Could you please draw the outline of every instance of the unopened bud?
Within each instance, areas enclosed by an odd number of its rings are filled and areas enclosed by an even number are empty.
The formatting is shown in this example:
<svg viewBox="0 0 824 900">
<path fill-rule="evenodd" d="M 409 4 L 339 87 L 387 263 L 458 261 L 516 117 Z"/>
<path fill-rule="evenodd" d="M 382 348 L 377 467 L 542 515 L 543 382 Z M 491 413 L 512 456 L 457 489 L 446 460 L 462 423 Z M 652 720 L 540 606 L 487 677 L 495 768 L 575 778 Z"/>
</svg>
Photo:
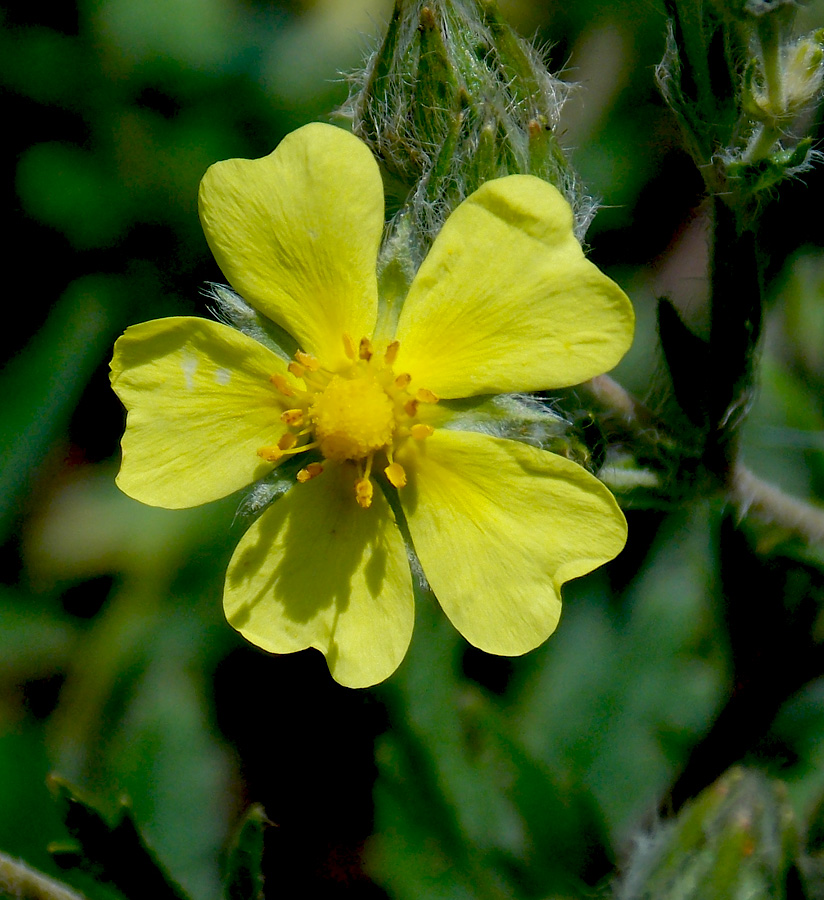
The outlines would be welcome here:
<svg viewBox="0 0 824 900">
<path fill-rule="evenodd" d="M 388 172 L 405 185 L 416 230 L 432 238 L 449 213 L 461 200 L 487 180 L 509 174 L 533 174 L 555 185 L 565 194 L 575 212 L 577 233 L 582 237 L 595 206 L 583 193 L 555 135 L 561 109 L 571 88 L 551 75 L 535 50 L 506 25 L 492 0 L 398 0 L 383 44 L 369 62 L 361 85 L 351 96 L 348 108 L 356 135 L 364 139 Z"/>
</svg>

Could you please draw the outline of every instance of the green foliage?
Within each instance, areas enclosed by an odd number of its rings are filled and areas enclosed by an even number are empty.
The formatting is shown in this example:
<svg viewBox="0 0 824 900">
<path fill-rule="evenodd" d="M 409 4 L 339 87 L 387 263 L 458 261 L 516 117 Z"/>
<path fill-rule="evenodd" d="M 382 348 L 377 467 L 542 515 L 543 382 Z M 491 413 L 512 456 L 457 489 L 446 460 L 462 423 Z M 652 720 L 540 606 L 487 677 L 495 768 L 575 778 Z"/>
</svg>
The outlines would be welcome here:
<svg viewBox="0 0 824 900">
<path fill-rule="evenodd" d="M 786 803 L 780 786 L 771 783 L 758 773 L 735 769 L 705 791 L 683 810 L 676 821 L 662 825 L 639 851 L 616 894 L 617 900 L 651 900 L 662 897 L 684 900 L 712 897 L 721 900 L 756 900 L 778 900 L 797 895 L 799 877 L 795 867 L 797 840 L 792 813 Z"/>
<path fill-rule="evenodd" d="M 726 691 L 726 653 L 712 600 L 718 576 L 713 559 L 717 515 L 706 508 L 669 523 L 627 604 L 624 622 L 609 609 L 607 587 L 593 577 L 571 590 L 563 624 L 549 647 L 517 663 L 510 690 L 500 698 L 481 691 L 460 673 L 457 644 L 430 604 L 420 604 L 425 617 L 417 626 L 428 634 L 388 687 L 393 728 L 377 747 L 381 773 L 376 796 L 378 834 L 372 843 L 371 868 L 395 897 L 507 897 L 580 896 L 588 884 L 606 874 L 637 819 L 650 809 L 701 736 Z"/>
<path fill-rule="evenodd" d="M 161 869 L 156 860 L 143 842 L 126 805 L 122 805 L 114 823 L 110 824 L 89 801 L 84 799 L 67 783 L 53 776 L 51 783 L 61 806 L 66 827 L 72 837 L 72 842 L 51 844 L 50 851 L 62 868 L 80 867 L 97 879 L 112 884 L 127 898 L 151 896 L 164 900 L 186 900 L 186 896 Z"/>
<path fill-rule="evenodd" d="M 225 879 L 225 900 L 262 900 L 264 880 L 262 866 L 265 828 L 269 824 L 262 806 L 255 804 L 248 809 L 238 828 L 228 856 Z"/>
<path fill-rule="evenodd" d="M 0 848 L 57 880 L 66 879 L 45 851 L 66 833 L 44 783 L 56 771 L 76 843 L 71 858 L 138 895 L 130 866 L 166 885 L 141 894 L 178 895 L 157 867 L 192 898 L 258 899 L 267 893 L 441 898 L 688 897 L 824 897 L 824 760 L 822 756 L 824 411 L 824 237 L 818 169 L 822 3 L 667 0 L 663 8 L 630 0 L 568 4 L 399 2 L 266 3 L 253 0 L 87 1 L 58 7 L 12 4 L 0 15 L 0 77 L 11 112 L 4 148 L 11 183 L 0 425 L 0 560 Z M 638 346 L 615 376 L 650 402 L 645 406 L 608 381 L 500 412 L 500 427 L 569 454 L 609 480 L 630 512 L 629 549 L 607 572 L 569 586 L 560 628 L 545 646 L 517 660 L 497 661 L 465 647 L 425 594 L 410 655 L 389 685 L 357 695 L 331 687 L 317 654 L 275 660 L 244 647 L 222 621 L 219 594 L 240 497 L 206 510 L 169 513 L 129 502 L 113 485 L 122 415 L 105 380 L 111 341 L 130 322 L 209 310 L 198 285 L 222 278 L 210 261 L 196 218 L 196 185 L 208 165 L 221 157 L 265 155 L 287 131 L 345 102 L 347 86 L 337 74 L 358 64 L 358 32 L 374 33 L 374 20 L 390 24 L 348 106 L 384 165 L 396 220 L 382 261 L 386 299 L 404 294 L 418 258 L 397 252 L 421 226 L 424 245 L 459 196 L 492 175 L 528 171 L 565 187 L 584 233 L 596 194 L 604 205 L 588 234 L 592 258 L 629 289 L 639 316 Z M 504 20 L 551 47 L 552 68 L 570 67 L 559 81 Z M 259 799 L 267 806 L 251 805 L 227 856 L 222 852 L 239 810 Z M 90 898 L 115 898 L 117 888 L 79 879 Z M 263 326 L 249 309 L 231 308 L 250 333 Z M 715 211 L 696 211 L 705 186 L 715 198 Z M 669 110 L 656 94 L 652 69 L 664 57 L 658 74 Z M 662 288 L 650 264 L 676 275 Z M 745 774 L 721 774 L 743 760 Z"/>
</svg>

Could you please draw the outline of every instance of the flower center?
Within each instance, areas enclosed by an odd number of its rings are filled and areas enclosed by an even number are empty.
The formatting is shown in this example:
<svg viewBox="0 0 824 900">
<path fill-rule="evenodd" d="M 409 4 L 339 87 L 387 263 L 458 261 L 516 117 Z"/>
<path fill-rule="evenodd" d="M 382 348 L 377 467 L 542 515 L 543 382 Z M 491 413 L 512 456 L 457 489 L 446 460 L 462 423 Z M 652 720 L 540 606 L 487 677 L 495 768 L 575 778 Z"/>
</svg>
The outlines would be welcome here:
<svg viewBox="0 0 824 900">
<path fill-rule="evenodd" d="M 406 474 L 402 466 L 393 460 L 397 443 L 408 438 L 423 440 L 433 433 L 432 425 L 419 421 L 419 405 L 438 403 L 438 397 L 429 390 L 419 389 L 414 395 L 408 390 L 412 377 L 406 373 L 395 375 L 392 367 L 399 349 L 398 341 L 390 342 L 383 353 L 375 353 L 369 339 L 363 338 L 357 348 L 349 335 L 344 335 L 344 346 L 350 362 L 344 369 L 334 372 L 324 369 L 315 357 L 299 351 L 288 369 L 297 381 L 291 381 L 282 375 L 273 375 L 271 381 L 290 405 L 279 417 L 288 427 L 275 446 L 260 447 L 258 455 L 270 462 L 277 462 L 288 456 L 315 449 L 325 460 L 353 466 L 355 471 L 354 492 L 357 501 L 364 509 L 370 506 L 373 494 L 372 469 L 375 454 L 382 453 L 387 459 L 382 472 L 394 487 L 401 488 L 406 485 Z M 297 473 L 298 481 L 305 482 L 323 473 L 324 463 L 314 461 Z M 297 385 L 302 380 L 305 390 Z"/>
<path fill-rule="evenodd" d="M 335 374 L 322 392 L 318 393 L 308 413 L 315 426 L 315 436 L 320 450 L 325 458 L 338 461 L 363 459 L 391 443 L 395 427 L 394 408 L 389 396 L 375 380 L 368 375 L 347 379 Z"/>
</svg>

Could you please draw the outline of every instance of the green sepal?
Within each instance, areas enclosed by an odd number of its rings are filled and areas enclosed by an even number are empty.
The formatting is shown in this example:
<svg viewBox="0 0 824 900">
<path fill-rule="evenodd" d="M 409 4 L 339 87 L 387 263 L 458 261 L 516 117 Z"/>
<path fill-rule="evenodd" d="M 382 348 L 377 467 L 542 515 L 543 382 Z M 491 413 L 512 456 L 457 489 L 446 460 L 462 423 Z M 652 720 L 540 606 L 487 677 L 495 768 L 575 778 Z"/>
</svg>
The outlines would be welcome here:
<svg viewBox="0 0 824 900">
<path fill-rule="evenodd" d="M 576 432 L 571 423 L 541 400 L 527 395 L 504 394 L 457 400 L 444 400 L 439 403 L 437 413 L 440 418 L 432 423 L 453 430 L 478 432 L 531 445 L 573 460 L 586 468 L 593 468 L 592 454 L 586 443 Z"/>
<path fill-rule="evenodd" d="M 265 829 L 270 823 L 266 817 L 264 809 L 261 804 L 254 804 L 246 812 L 237 829 L 227 856 L 224 884 L 224 900 L 263 900 L 264 879 L 262 865 Z"/>
<path fill-rule="evenodd" d="M 418 31 L 420 37 L 418 65 L 414 88 L 414 99 L 412 105 L 412 126 L 417 140 L 425 147 L 437 148 L 443 144 L 452 129 L 451 125 L 460 110 L 461 104 L 459 97 L 460 86 L 442 35 L 442 26 L 437 11 L 437 6 L 423 6 L 421 10 Z"/>
<path fill-rule="evenodd" d="M 209 286 L 208 296 L 215 304 L 213 310 L 217 319 L 233 327 L 262 344 L 285 360 L 291 360 L 299 348 L 295 339 L 273 321 L 255 309 L 242 297 L 227 286 L 214 283 Z"/>
<path fill-rule="evenodd" d="M 130 900 L 189 900 L 188 896 L 166 872 L 143 840 L 126 801 L 121 800 L 114 822 L 110 823 L 95 803 L 59 776 L 51 775 L 49 782 L 72 840 L 57 842 L 49 846 L 49 850 L 58 866 L 64 869 L 78 869 L 101 881 L 109 882 Z"/>
<path fill-rule="evenodd" d="M 742 160 L 730 162 L 728 166 L 728 174 L 731 182 L 738 181 L 738 193 L 753 195 L 773 188 L 786 179 L 794 177 L 810 168 L 814 159 L 813 142 L 812 138 L 808 137 L 801 140 L 795 147 L 786 150 L 779 149 L 754 163 L 749 163 Z"/>
</svg>

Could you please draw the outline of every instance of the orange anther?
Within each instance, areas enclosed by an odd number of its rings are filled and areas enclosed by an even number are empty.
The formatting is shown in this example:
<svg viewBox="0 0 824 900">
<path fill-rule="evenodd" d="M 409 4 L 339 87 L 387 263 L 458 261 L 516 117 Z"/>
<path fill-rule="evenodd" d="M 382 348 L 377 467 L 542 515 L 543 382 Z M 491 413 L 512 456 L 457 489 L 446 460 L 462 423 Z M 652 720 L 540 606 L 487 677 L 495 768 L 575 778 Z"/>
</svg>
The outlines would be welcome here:
<svg viewBox="0 0 824 900">
<path fill-rule="evenodd" d="M 423 403 L 432 404 L 438 403 L 440 398 L 433 392 L 424 388 L 420 388 L 416 393 L 416 399 Z"/>
<path fill-rule="evenodd" d="M 268 462 L 275 462 L 281 459 L 284 455 L 282 450 L 277 447 L 263 447 L 257 450 L 257 455 Z"/>
<path fill-rule="evenodd" d="M 370 360 L 373 354 L 371 341 L 366 337 L 364 337 L 360 340 L 358 352 L 359 358 L 366 361 Z"/>
<path fill-rule="evenodd" d="M 310 371 L 317 371 L 320 367 L 320 363 L 318 359 L 310 354 L 309 354 L 299 350 L 295 353 L 295 357 L 299 364 L 300 364 Z"/>
<path fill-rule="evenodd" d="M 407 401 L 404 405 L 404 409 L 408 416 L 413 417 L 417 414 L 418 405 L 418 401 L 414 399 Z"/>
<path fill-rule="evenodd" d="M 284 375 L 280 374 L 275 374 L 270 377 L 271 383 L 285 396 L 290 397 L 295 396 L 295 391 L 289 384 Z"/>
<path fill-rule="evenodd" d="M 386 365 L 393 365 L 397 357 L 400 345 L 400 341 L 394 340 L 388 346 L 385 352 L 384 358 Z"/>
<path fill-rule="evenodd" d="M 407 482 L 407 477 L 404 469 L 398 462 L 392 462 L 384 469 L 384 473 L 392 485 L 397 488 L 401 488 L 405 486 Z"/>
<path fill-rule="evenodd" d="M 286 432 L 280 438 L 277 445 L 282 451 L 286 451 L 294 447 L 297 442 L 297 436 L 291 432 Z"/>
<path fill-rule="evenodd" d="M 418 423 L 411 427 L 410 432 L 413 438 L 417 440 L 423 440 L 434 434 L 434 428 L 428 424 Z"/>
<path fill-rule="evenodd" d="M 290 373 L 299 378 L 302 378 L 305 374 L 306 368 L 297 362 L 293 361 L 288 364 L 287 368 Z"/>
<path fill-rule="evenodd" d="M 301 483 L 305 483 L 321 474 L 323 471 L 323 465 L 317 462 L 313 462 L 308 465 L 297 473 L 297 480 Z"/>
<path fill-rule="evenodd" d="M 298 426 L 303 423 L 304 415 L 304 411 L 300 409 L 290 409 L 283 412 L 280 417 L 281 421 L 291 426 Z"/>
<path fill-rule="evenodd" d="M 406 388 L 411 381 L 411 375 L 407 373 L 402 373 L 396 377 L 394 383 L 397 388 L 402 390 Z"/>
<path fill-rule="evenodd" d="M 355 493 L 358 504 L 365 509 L 371 506 L 373 494 L 373 487 L 371 481 L 367 476 L 359 479 L 355 482 Z"/>
</svg>

